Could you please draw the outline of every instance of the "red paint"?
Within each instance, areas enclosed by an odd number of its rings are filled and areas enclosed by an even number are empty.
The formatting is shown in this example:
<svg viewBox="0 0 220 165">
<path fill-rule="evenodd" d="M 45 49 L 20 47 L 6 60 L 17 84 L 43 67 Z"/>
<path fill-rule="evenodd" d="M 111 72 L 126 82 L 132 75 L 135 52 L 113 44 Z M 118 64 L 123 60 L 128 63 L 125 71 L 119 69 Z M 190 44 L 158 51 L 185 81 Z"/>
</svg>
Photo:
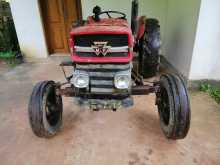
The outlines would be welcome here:
<svg viewBox="0 0 220 165">
<path fill-rule="evenodd" d="M 107 19 L 103 19 L 102 18 L 100 22 L 94 22 L 89 16 L 88 20 L 89 20 L 87 25 L 80 27 L 74 28 L 70 33 L 72 40 L 70 43 L 70 47 L 74 49 L 74 36 L 77 35 L 84 35 L 89 34 L 93 35 L 98 34 L 104 34 L 102 35 L 109 34 L 124 34 L 128 35 L 128 41 L 129 45 L 127 45 L 131 48 L 133 48 L 134 41 L 131 30 L 127 21 L 122 19 L 112 19 L 114 18 Z M 76 55 L 73 50 L 71 55 L 71 59 L 75 62 L 84 63 L 125 63 L 130 62 L 133 58 L 133 52 L 129 52 L 127 57 L 80 57 Z"/>
<path fill-rule="evenodd" d="M 138 27 L 137 40 L 140 40 L 144 34 L 145 30 L 145 24 L 146 18 L 147 17 L 143 16 L 139 18 L 138 23 Z"/>
<path fill-rule="evenodd" d="M 69 44 L 72 49 L 74 46 L 74 42 L 72 38 L 69 39 Z"/>
</svg>

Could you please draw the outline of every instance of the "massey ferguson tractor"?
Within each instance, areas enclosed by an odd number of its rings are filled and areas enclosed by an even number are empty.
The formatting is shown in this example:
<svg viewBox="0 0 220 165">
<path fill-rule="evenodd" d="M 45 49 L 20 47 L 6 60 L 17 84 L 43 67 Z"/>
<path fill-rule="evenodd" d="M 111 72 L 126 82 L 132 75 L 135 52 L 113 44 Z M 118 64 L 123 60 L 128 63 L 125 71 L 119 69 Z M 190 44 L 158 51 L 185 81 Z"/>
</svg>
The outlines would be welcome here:
<svg viewBox="0 0 220 165">
<path fill-rule="evenodd" d="M 185 138 L 188 132 L 190 124 L 190 105 L 187 90 L 181 77 L 177 75 L 169 74 L 161 74 L 157 81 L 151 81 L 145 78 L 154 77 L 158 74 L 160 62 L 160 49 L 161 45 L 160 32 L 160 26 L 158 20 L 154 19 L 150 19 L 144 16 L 138 17 L 138 0 L 132 0 L 132 9 L 131 28 L 129 25 L 125 14 L 117 11 L 102 11 L 99 6 L 94 7 L 92 16 L 89 16 L 87 20 L 75 23 L 70 33 L 70 38 L 71 60 L 60 64 L 67 81 L 63 83 L 51 81 L 44 81 L 36 84 L 31 95 L 28 108 L 30 124 L 35 136 L 48 138 L 53 136 L 60 130 L 62 123 L 62 115 L 63 111 L 62 96 L 73 97 L 78 101 L 80 106 L 87 106 L 92 110 L 96 111 L 106 109 L 115 111 L 122 107 L 127 108 L 133 105 L 133 96 L 138 95 L 147 95 L 151 93 L 155 93 L 160 120 L 160 124 L 163 132 L 168 139 L 176 140 Z M 67 75 L 65 71 L 65 67 L 72 67 L 72 75 Z"/>
</svg>

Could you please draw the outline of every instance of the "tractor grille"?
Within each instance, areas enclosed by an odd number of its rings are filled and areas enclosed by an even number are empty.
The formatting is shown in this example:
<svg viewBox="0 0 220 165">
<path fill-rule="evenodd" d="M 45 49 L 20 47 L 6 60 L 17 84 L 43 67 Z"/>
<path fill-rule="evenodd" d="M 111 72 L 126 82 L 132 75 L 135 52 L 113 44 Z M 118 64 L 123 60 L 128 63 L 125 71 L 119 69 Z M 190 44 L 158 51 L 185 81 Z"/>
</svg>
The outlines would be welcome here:
<svg viewBox="0 0 220 165">
<path fill-rule="evenodd" d="M 74 36 L 74 42 L 75 46 L 89 47 L 93 45 L 94 42 L 108 42 L 108 45 L 114 47 L 128 46 L 128 35 L 105 35 L 101 34 L 103 35 L 84 35 Z"/>
<path fill-rule="evenodd" d="M 81 57 L 97 57 L 97 55 L 95 53 L 91 52 L 77 52 L 77 55 Z M 121 52 L 123 53 L 109 53 L 105 56 L 108 57 L 127 57 L 128 55 L 128 53 L 127 53 Z"/>
<path fill-rule="evenodd" d="M 79 50 L 77 51 L 76 49 L 76 54 L 81 57 L 97 57 L 97 55 L 92 48 L 93 47 L 95 42 L 105 42 L 108 44 L 105 46 L 110 46 L 113 50 L 107 53 L 106 56 L 107 57 L 124 57 L 128 56 L 128 35 L 120 34 L 122 35 L 106 35 L 100 34 L 102 35 L 84 35 L 74 36 L 74 46 L 78 48 Z M 127 51 L 122 51 L 124 49 Z"/>
<path fill-rule="evenodd" d="M 90 80 L 90 93 L 101 94 L 112 94 L 117 92 L 117 90 L 114 85 L 114 77 L 117 72 L 125 71 L 129 71 L 131 67 L 130 64 L 113 65 L 109 64 L 97 64 L 83 65 L 77 64 L 76 66 L 76 70 L 85 71 L 89 74 Z"/>
</svg>

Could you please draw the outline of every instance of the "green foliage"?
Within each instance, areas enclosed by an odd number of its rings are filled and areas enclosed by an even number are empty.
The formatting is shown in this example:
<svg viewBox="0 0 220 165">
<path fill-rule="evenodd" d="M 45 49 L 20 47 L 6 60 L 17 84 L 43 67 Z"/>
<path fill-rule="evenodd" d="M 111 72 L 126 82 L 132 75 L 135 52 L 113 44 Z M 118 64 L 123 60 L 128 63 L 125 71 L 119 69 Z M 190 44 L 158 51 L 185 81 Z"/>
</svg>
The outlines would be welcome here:
<svg viewBox="0 0 220 165">
<path fill-rule="evenodd" d="M 17 60 L 16 56 L 17 52 L 15 51 L 9 51 L 1 52 L 0 50 L 0 60 L 2 60 L 6 62 L 8 66 L 13 68 L 17 66 L 17 65 L 22 63 L 21 62 L 18 58 Z"/>
<path fill-rule="evenodd" d="M 203 83 L 202 85 L 201 83 L 200 90 L 207 93 L 211 96 L 219 103 L 220 103 L 220 88 L 218 88 L 214 87 L 209 84 L 205 83 Z"/>
<path fill-rule="evenodd" d="M 6 59 L 13 58 L 15 57 L 17 52 L 13 51 L 9 51 L 1 52 L 0 50 L 0 58 Z"/>
</svg>

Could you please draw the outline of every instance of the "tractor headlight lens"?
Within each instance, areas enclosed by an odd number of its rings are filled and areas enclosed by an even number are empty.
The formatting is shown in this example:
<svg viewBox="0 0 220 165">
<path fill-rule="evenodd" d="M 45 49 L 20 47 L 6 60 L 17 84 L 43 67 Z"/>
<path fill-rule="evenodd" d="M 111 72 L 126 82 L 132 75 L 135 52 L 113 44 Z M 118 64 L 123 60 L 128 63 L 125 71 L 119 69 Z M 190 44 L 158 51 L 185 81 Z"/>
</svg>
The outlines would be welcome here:
<svg viewBox="0 0 220 165">
<path fill-rule="evenodd" d="M 115 85 L 116 88 L 121 89 L 128 89 L 130 87 L 130 83 L 131 79 L 130 75 L 126 74 L 117 74 L 115 77 L 114 81 Z"/>
<path fill-rule="evenodd" d="M 71 81 L 72 84 L 77 88 L 87 88 L 89 85 L 89 75 L 86 73 L 75 72 L 73 75 L 73 77 Z"/>
</svg>

